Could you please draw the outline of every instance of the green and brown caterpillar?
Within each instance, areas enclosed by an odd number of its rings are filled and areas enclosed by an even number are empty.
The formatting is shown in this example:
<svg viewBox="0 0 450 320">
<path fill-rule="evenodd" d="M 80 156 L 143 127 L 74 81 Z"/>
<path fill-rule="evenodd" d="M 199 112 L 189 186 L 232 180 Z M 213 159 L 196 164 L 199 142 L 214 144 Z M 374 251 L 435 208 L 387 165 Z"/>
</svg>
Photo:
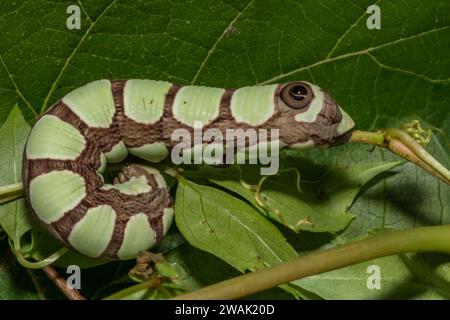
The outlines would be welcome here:
<svg viewBox="0 0 450 320">
<path fill-rule="evenodd" d="M 179 86 L 163 81 L 135 80 L 103 80 L 95 81 L 74 90 L 58 101 L 36 122 L 28 138 L 23 158 L 23 181 L 26 197 L 33 212 L 45 228 L 64 244 L 87 256 L 114 259 L 129 259 L 158 243 L 168 230 L 173 219 L 173 202 L 163 177 L 156 169 L 138 165 L 125 166 L 112 185 L 105 183 L 102 175 L 107 163 L 120 163 L 129 153 L 153 163 L 166 159 L 177 142 L 171 139 L 172 132 L 179 127 L 192 132 L 195 120 L 203 123 L 203 130 L 214 128 L 224 133 L 227 128 L 279 129 L 279 148 L 328 147 L 348 142 L 355 123 L 325 91 L 310 83 L 299 81 L 282 84 L 243 87 L 235 90 L 197 86 Z"/>
</svg>

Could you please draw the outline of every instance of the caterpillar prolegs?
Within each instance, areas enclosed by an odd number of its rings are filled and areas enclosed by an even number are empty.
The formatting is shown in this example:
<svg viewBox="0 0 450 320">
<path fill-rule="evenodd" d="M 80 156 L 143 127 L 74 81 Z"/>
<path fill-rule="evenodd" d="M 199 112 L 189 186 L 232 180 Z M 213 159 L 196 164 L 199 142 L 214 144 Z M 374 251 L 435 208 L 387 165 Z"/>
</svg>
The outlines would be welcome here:
<svg viewBox="0 0 450 320">
<path fill-rule="evenodd" d="M 150 167 L 138 165 L 125 166 L 113 184 L 105 183 L 102 175 L 107 163 L 120 163 L 129 153 L 150 162 L 158 162 L 167 158 L 176 142 L 171 139 L 172 132 L 179 127 L 192 132 L 195 121 L 203 123 L 203 130 L 214 128 L 222 132 L 231 128 L 278 129 L 280 148 L 327 147 L 347 142 L 354 124 L 352 120 L 327 93 L 315 85 L 301 81 L 279 84 L 244 87 L 236 90 L 196 86 L 179 86 L 163 81 L 133 79 L 129 80 L 103 80 L 95 81 L 74 90 L 58 101 L 38 120 L 32 129 L 25 148 L 23 164 L 23 181 L 27 200 L 34 214 L 45 228 L 64 244 L 87 256 L 114 259 L 129 259 L 157 244 L 168 230 L 173 219 L 173 202 L 163 177 L 158 171 Z"/>
</svg>

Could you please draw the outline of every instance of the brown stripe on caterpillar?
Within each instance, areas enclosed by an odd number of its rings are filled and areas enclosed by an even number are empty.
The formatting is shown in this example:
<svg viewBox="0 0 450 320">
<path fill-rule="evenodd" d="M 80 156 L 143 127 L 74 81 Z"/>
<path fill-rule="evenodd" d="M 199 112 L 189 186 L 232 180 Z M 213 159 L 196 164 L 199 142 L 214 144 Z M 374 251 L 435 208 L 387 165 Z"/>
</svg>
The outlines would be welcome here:
<svg viewBox="0 0 450 320">
<path fill-rule="evenodd" d="M 143 145 L 158 142 L 164 142 L 163 132 L 164 132 L 167 116 L 167 109 L 171 112 L 171 108 L 173 103 L 173 99 L 176 93 L 181 88 L 173 85 L 170 89 L 166 96 L 163 113 L 160 119 L 158 119 L 154 124 L 147 124 L 139 123 L 130 118 L 125 115 L 123 104 L 123 88 L 120 90 L 114 91 L 114 95 L 119 102 L 116 106 L 118 106 L 118 120 L 123 141 L 128 148 L 139 147 Z"/>
<path fill-rule="evenodd" d="M 136 165 L 125 166 L 121 173 L 126 177 L 122 182 L 126 181 L 133 176 L 138 177 L 144 175 L 149 183 L 153 187 L 151 191 L 134 195 L 123 194 L 118 189 L 101 189 L 101 181 L 94 186 L 91 181 L 96 179 L 92 172 L 82 174 L 85 179 L 87 189 L 85 198 L 74 208 L 68 211 L 58 220 L 48 225 L 43 223 L 45 227 L 67 245 L 70 246 L 68 239 L 74 225 L 84 217 L 88 209 L 97 207 L 101 205 L 108 205 L 112 207 L 116 213 L 116 217 L 113 235 L 107 247 L 100 257 L 117 257 L 116 254 L 121 247 L 126 226 L 130 218 L 135 215 L 141 213 L 146 214 L 149 222 L 156 235 L 156 242 L 160 241 L 163 235 L 163 226 L 162 217 L 164 208 L 172 206 L 172 200 L 169 192 L 167 188 L 160 189 L 155 178 L 141 167 Z M 72 171 L 80 173 L 78 169 Z M 128 205 L 133 202 L 133 206 Z"/>
<path fill-rule="evenodd" d="M 143 168 L 137 165 L 130 165 L 123 168 L 121 172 L 121 181 L 123 182 L 133 176 L 138 177 L 144 175 L 152 189 L 151 191 L 137 195 L 125 195 L 113 189 L 99 191 L 107 197 L 107 201 L 111 202 L 113 208 L 117 213 L 115 226 L 113 235 L 108 245 L 103 254 L 106 256 L 115 256 L 120 248 L 122 243 L 125 231 L 126 225 L 131 216 L 140 213 L 146 214 L 148 220 L 156 235 L 156 244 L 160 241 L 163 235 L 163 223 L 162 219 L 163 213 L 163 208 L 172 207 L 172 201 L 168 188 L 161 189 L 153 175 L 149 173 Z M 132 208 L 126 207 L 121 207 L 126 203 L 132 202 L 134 206 Z"/>
<path fill-rule="evenodd" d="M 85 137 L 87 141 L 94 142 L 96 146 L 104 152 L 110 151 L 114 145 L 116 145 L 120 140 L 120 133 L 117 121 L 117 113 L 114 115 L 112 124 L 107 128 L 93 128 L 88 126 L 85 122 L 81 120 L 79 116 L 74 113 L 69 106 L 68 106 L 61 100 L 56 102 L 46 114 L 57 116 L 60 119 L 70 124 L 75 128 Z"/>
<path fill-rule="evenodd" d="M 24 177 L 28 186 L 30 181 L 39 175 L 54 170 L 67 170 L 77 171 L 72 169 L 82 165 L 97 170 L 101 165 L 100 151 L 108 152 L 120 139 L 119 134 L 113 123 L 110 128 L 91 128 L 86 124 L 65 104 L 60 100 L 53 105 L 45 115 L 53 115 L 57 117 L 62 121 L 66 122 L 79 131 L 81 135 L 85 138 L 85 147 L 78 157 L 74 160 L 61 160 L 48 158 L 38 159 L 26 159 L 26 153 L 24 153 Z M 28 160 L 28 167 L 26 163 Z"/>
</svg>

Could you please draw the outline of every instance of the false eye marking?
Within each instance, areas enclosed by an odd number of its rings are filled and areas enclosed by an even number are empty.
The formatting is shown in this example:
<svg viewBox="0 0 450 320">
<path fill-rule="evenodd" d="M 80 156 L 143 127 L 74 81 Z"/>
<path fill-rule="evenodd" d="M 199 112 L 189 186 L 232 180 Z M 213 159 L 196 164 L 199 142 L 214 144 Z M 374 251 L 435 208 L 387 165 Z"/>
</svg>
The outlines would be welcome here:
<svg viewBox="0 0 450 320">
<path fill-rule="evenodd" d="M 224 89 L 198 86 L 185 86 L 178 91 L 175 97 L 172 108 L 174 116 L 177 120 L 185 124 L 194 127 L 194 122 L 199 121 L 204 125 L 208 124 L 218 117 L 219 113 L 221 99 L 225 91 Z"/>
<path fill-rule="evenodd" d="M 149 192 L 153 189 L 147 182 L 146 176 L 135 177 L 133 176 L 127 181 L 123 183 L 115 184 L 107 184 L 102 187 L 103 190 L 116 189 L 121 193 L 127 195 L 136 195 Z"/>
<path fill-rule="evenodd" d="M 124 89 L 124 111 L 126 116 L 139 123 L 148 124 L 153 124 L 161 118 L 163 114 L 164 106 L 166 96 L 173 84 L 164 81 L 146 80 L 133 79 L 126 82 Z"/>
<path fill-rule="evenodd" d="M 86 195 L 84 178 L 77 174 L 69 170 L 54 171 L 44 174 L 38 176 L 31 181 L 29 187 L 29 193 L 31 205 L 38 216 L 42 221 L 48 224 L 58 220 L 68 211 L 74 208 L 83 200 Z"/>
<path fill-rule="evenodd" d="M 278 85 L 268 85 L 264 86 L 243 87 L 235 91 L 231 99 L 231 111 L 233 116 L 237 122 L 244 122 L 254 126 L 259 125 L 267 121 L 275 112 L 275 108 L 274 95 Z"/>
<path fill-rule="evenodd" d="M 131 217 L 127 223 L 125 230 L 122 245 L 116 255 L 121 259 L 128 259 L 133 258 L 137 256 L 139 252 L 147 249 L 153 245 L 156 241 L 156 234 L 151 227 L 146 215 L 142 212 Z"/>
<path fill-rule="evenodd" d="M 80 132 L 69 124 L 63 121 L 57 117 L 52 115 L 45 115 L 39 120 L 33 128 L 29 136 L 26 148 L 26 154 L 28 159 L 39 159 L 48 158 L 62 160 L 74 160 L 79 156 L 80 156 L 86 145 L 86 141 Z"/>
<path fill-rule="evenodd" d="M 74 225 L 68 238 L 69 243 L 78 251 L 87 256 L 95 258 L 99 257 L 106 249 L 112 237 L 114 231 L 116 216 L 116 214 L 112 207 L 108 205 L 100 205 L 100 206 L 87 210 L 86 215 Z"/>
<path fill-rule="evenodd" d="M 324 102 L 324 94 L 322 90 L 318 87 L 312 84 L 308 83 L 313 91 L 314 97 L 310 104 L 308 109 L 304 112 L 295 115 L 295 120 L 299 122 L 303 122 L 310 123 L 315 122 L 317 115 L 321 112 Z"/>
<path fill-rule="evenodd" d="M 163 160 L 168 156 L 169 152 L 166 146 L 163 142 L 154 142 L 156 143 L 145 144 L 139 147 L 128 148 L 129 152 L 134 155 L 142 159 L 155 163 L 159 162 Z"/>
<path fill-rule="evenodd" d="M 112 124 L 115 111 L 115 105 L 111 89 L 111 82 L 108 80 L 98 80 L 85 85 L 72 91 L 63 98 L 62 101 L 89 126 L 95 128 L 107 128 Z"/>
<path fill-rule="evenodd" d="M 286 85 L 282 90 L 280 95 L 285 104 L 291 108 L 296 109 L 302 109 L 308 106 L 310 102 L 314 97 L 312 90 L 308 84 L 304 82 L 293 82 Z"/>
</svg>

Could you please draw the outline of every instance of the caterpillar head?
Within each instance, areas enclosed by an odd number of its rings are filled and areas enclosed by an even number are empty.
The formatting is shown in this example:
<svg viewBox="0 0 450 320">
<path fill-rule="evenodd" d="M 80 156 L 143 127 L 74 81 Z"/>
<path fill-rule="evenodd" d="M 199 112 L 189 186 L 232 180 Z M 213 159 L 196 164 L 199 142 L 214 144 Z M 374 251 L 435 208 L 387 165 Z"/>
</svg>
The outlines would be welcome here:
<svg viewBox="0 0 450 320">
<path fill-rule="evenodd" d="M 329 94 L 317 86 L 304 81 L 296 81 L 280 85 L 277 99 L 281 117 L 279 118 L 280 138 L 289 148 L 326 147 L 334 146 L 348 142 L 355 124 L 351 118 L 334 100 Z"/>
</svg>

